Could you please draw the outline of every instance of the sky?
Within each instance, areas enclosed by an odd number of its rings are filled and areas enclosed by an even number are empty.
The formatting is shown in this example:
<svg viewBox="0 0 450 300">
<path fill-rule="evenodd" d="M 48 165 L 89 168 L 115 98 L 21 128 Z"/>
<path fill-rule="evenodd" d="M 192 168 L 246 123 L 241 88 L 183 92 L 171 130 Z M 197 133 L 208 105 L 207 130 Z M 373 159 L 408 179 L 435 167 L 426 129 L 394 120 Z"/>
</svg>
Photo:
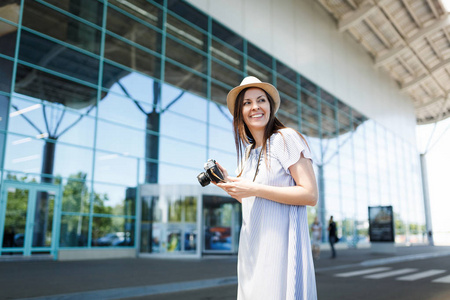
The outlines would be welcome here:
<svg viewBox="0 0 450 300">
<path fill-rule="evenodd" d="M 421 125 L 417 127 L 417 132 L 418 148 L 421 154 L 427 149 L 426 158 L 427 170 L 432 221 L 434 237 L 437 233 L 444 244 L 450 245 L 450 194 L 449 190 L 450 178 L 450 118 L 447 119 L 437 123 L 438 124 Z"/>
</svg>

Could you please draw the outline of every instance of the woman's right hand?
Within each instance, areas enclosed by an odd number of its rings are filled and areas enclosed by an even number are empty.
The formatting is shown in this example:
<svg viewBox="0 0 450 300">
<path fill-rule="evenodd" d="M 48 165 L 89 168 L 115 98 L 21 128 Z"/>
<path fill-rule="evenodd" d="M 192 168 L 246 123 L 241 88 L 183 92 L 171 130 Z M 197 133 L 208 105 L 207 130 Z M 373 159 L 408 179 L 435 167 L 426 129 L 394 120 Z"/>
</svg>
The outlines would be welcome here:
<svg viewBox="0 0 450 300">
<path fill-rule="evenodd" d="M 217 162 L 216 163 L 217 165 L 221 171 L 224 176 L 225 181 L 229 181 L 228 178 L 228 174 L 227 170 L 223 167 Z"/>
<path fill-rule="evenodd" d="M 225 182 L 226 183 L 230 182 L 230 179 L 227 170 L 218 163 L 216 162 L 217 165 L 221 171 L 224 176 Z M 211 182 L 222 189 L 229 194 L 230 194 L 228 190 L 222 185 L 225 183 L 219 183 Z M 242 203 L 242 200 L 237 198 L 234 198 L 241 203 Z"/>
</svg>

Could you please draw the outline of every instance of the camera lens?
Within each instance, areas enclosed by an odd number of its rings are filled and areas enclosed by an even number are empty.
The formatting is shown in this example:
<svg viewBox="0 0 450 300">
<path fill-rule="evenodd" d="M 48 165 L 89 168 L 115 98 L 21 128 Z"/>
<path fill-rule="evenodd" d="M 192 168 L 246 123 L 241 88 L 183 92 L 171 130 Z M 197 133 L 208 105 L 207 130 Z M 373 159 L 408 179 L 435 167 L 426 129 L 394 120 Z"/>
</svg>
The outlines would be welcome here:
<svg viewBox="0 0 450 300">
<path fill-rule="evenodd" d="M 204 187 L 210 184 L 211 181 L 205 172 L 200 173 L 197 177 L 197 178 L 202 187 Z"/>
</svg>

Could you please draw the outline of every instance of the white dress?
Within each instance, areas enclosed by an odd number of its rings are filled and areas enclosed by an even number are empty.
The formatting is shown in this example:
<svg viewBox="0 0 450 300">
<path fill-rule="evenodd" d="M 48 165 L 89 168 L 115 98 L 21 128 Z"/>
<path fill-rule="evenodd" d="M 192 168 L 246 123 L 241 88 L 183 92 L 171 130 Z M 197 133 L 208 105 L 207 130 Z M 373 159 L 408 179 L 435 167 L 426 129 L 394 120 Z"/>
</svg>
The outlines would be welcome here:
<svg viewBox="0 0 450 300">
<path fill-rule="evenodd" d="M 238 300 L 270 300 L 317 299 L 317 295 L 314 268 L 311 250 L 306 206 L 296 206 L 283 204 L 262 198 L 249 197 L 242 199 L 242 224 L 240 236 L 238 260 Z M 293 129 L 285 128 L 270 137 L 268 158 L 269 168 L 265 164 L 264 152 L 261 156 L 258 173 L 255 182 L 273 186 L 295 186 L 295 181 L 291 176 L 288 168 L 299 160 L 302 152 L 304 157 L 311 159 L 310 151 L 298 134 Z M 245 163 L 242 177 L 253 180 L 261 148 L 251 150 L 249 157 Z"/>
</svg>

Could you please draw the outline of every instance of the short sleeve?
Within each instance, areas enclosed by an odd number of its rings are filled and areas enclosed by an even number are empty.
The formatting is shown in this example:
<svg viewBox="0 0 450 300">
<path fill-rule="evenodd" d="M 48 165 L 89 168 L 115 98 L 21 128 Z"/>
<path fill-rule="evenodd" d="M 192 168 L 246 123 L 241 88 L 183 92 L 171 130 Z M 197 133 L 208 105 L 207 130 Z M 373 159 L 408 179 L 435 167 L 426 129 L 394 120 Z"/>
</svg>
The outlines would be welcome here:
<svg viewBox="0 0 450 300">
<path fill-rule="evenodd" d="M 272 146 L 273 146 L 272 152 L 278 160 L 285 171 L 290 175 L 289 167 L 298 162 L 300 158 L 302 153 L 305 158 L 312 160 L 311 154 L 309 149 L 305 142 L 296 131 L 290 128 L 286 128 L 275 134 Z"/>
</svg>

